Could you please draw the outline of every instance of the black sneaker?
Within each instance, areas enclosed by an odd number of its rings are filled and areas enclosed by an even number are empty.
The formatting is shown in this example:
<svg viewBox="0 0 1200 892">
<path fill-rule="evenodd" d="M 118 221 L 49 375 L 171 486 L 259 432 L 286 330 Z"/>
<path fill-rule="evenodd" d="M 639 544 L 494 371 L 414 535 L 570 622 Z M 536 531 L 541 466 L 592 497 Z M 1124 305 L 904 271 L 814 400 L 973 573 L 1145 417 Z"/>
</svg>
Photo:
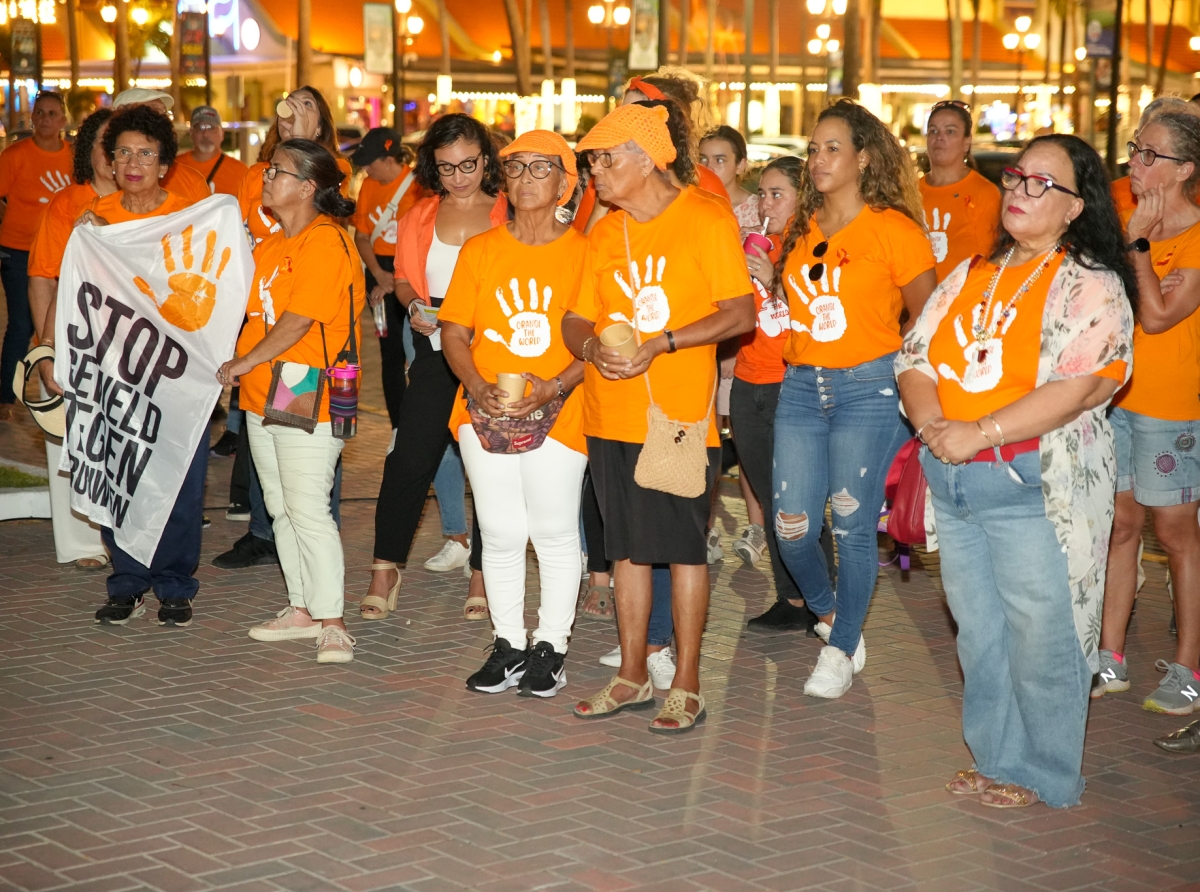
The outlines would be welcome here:
<svg viewBox="0 0 1200 892">
<path fill-rule="evenodd" d="M 249 505 L 244 505 L 235 503 L 231 503 L 226 512 L 226 520 L 233 522 L 248 522 L 251 518 L 251 509 Z"/>
<path fill-rule="evenodd" d="M 186 627 L 191 624 L 193 616 L 192 603 L 190 599 L 178 599 L 161 601 L 158 613 L 158 622 L 159 626 Z"/>
<path fill-rule="evenodd" d="M 273 541 L 263 539 L 248 533 L 234 543 L 232 548 L 212 559 L 212 565 L 222 569 L 239 569 L 253 566 L 279 563 L 277 552 Z"/>
<path fill-rule="evenodd" d="M 525 673 L 527 662 L 527 651 L 514 649 L 505 638 L 497 638 L 491 646 L 491 652 L 483 666 L 468 678 L 466 684 L 467 688 L 474 691 L 486 693 L 499 693 L 519 683 Z"/>
<path fill-rule="evenodd" d="M 786 600 L 777 600 L 766 612 L 749 620 L 746 625 L 748 629 L 763 631 L 785 631 L 806 629 L 809 637 L 817 637 L 814 629 L 817 619 L 807 607 L 796 607 Z"/>
<path fill-rule="evenodd" d="M 239 435 L 226 430 L 217 442 L 210 448 L 210 455 L 217 457 L 229 457 L 236 454 Z"/>
<path fill-rule="evenodd" d="M 556 652 L 549 642 L 539 642 L 530 649 L 528 665 L 519 683 L 518 696 L 549 698 L 554 696 L 567 682 L 564 666 L 564 655 Z"/>
<path fill-rule="evenodd" d="M 135 618 L 142 616 L 145 612 L 144 598 L 140 595 L 135 599 L 120 599 L 109 597 L 108 602 L 95 613 L 95 622 L 104 625 L 125 625 Z"/>
</svg>

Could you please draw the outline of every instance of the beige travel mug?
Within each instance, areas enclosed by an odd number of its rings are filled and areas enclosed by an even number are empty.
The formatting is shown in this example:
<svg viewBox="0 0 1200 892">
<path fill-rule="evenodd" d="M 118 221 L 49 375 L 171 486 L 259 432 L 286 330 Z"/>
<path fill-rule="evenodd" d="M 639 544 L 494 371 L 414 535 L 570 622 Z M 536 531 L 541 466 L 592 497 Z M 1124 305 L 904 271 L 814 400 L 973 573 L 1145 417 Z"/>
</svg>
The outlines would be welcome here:
<svg viewBox="0 0 1200 892">
<path fill-rule="evenodd" d="M 499 401 L 507 407 L 525 396 L 527 381 L 520 374 L 506 373 L 498 373 L 497 378 L 497 386 L 508 394 L 507 398 Z"/>
</svg>

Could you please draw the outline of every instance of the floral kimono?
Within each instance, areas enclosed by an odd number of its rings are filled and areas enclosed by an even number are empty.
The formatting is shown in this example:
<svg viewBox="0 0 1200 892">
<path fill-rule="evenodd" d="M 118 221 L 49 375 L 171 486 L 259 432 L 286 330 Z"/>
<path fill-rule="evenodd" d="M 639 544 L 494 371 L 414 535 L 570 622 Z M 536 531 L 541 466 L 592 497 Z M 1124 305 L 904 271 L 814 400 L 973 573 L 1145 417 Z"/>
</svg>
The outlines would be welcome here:
<svg viewBox="0 0 1200 892">
<path fill-rule="evenodd" d="M 1107 555 L 1113 519 L 1116 467 L 1113 433 L 1106 417 L 1107 403 L 1082 413 L 1078 418 L 1040 437 L 1039 452 L 1046 514 L 1066 552 L 1077 638 L 1093 674 L 1097 670 Z M 1037 385 L 1095 373 L 1116 361 L 1126 362 L 1126 382 L 1132 372 L 1132 310 L 1119 277 L 1112 271 L 1086 268 L 1068 253 L 1051 284 L 1044 309 Z M 936 381 L 938 376 L 928 357 L 929 343 L 967 279 L 972 261 L 963 261 L 933 293 L 907 336 L 895 361 L 896 375 L 915 368 Z"/>
</svg>

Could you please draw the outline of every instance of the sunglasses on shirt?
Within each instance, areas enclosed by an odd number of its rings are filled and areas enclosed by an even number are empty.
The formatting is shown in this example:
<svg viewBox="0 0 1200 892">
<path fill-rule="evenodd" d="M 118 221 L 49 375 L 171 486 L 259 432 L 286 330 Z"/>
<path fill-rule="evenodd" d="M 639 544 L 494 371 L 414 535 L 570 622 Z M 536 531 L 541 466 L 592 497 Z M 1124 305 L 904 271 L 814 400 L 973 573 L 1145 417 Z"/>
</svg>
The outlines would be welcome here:
<svg viewBox="0 0 1200 892">
<path fill-rule="evenodd" d="M 821 278 L 825 270 L 825 262 L 818 262 L 810 267 L 808 277 L 810 281 L 815 282 Z M 812 255 L 820 261 L 824 257 L 827 252 L 829 244 L 828 238 L 819 243 L 813 248 Z"/>
</svg>

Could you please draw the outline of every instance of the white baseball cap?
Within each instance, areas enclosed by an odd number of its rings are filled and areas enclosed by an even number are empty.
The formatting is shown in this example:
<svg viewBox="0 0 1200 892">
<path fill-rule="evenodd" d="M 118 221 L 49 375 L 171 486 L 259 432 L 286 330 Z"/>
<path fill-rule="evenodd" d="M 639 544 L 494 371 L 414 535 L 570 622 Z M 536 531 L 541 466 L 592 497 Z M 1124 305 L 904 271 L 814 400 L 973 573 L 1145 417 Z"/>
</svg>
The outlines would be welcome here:
<svg viewBox="0 0 1200 892">
<path fill-rule="evenodd" d="M 131 105 L 147 104 L 156 100 L 161 101 L 169 111 L 175 102 L 169 93 L 141 88 L 132 88 L 121 92 L 113 99 L 113 108 Z"/>
</svg>

